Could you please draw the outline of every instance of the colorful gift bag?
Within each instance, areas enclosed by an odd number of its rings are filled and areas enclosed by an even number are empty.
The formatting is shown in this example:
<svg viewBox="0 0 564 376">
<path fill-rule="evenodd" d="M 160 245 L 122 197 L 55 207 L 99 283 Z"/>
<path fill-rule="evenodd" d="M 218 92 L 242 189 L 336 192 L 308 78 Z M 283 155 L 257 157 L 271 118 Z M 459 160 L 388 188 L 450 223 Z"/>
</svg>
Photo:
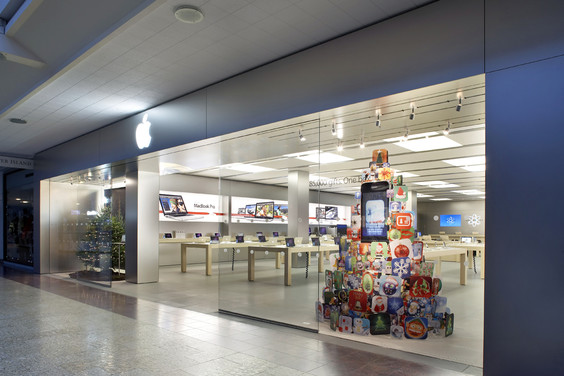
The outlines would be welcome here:
<svg viewBox="0 0 564 376">
<path fill-rule="evenodd" d="M 333 272 L 330 270 L 325 270 L 325 283 L 326 287 L 332 288 L 333 286 Z"/>
<path fill-rule="evenodd" d="M 432 295 L 432 280 L 430 277 L 422 276 L 411 276 L 410 279 L 410 295 L 413 297 L 419 297 L 430 298 Z"/>
<path fill-rule="evenodd" d="M 388 275 L 383 275 L 380 280 L 380 295 L 384 295 L 394 297 L 399 297 L 401 293 L 402 280 L 400 277 Z"/>
<path fill-rule="evenodd" d="M 408 190 L 407 186 L 403 185 L 396 185 L 398 186 L 394 186 L 394 196 L 392 200 L 394 201 L 401 202 L 407 202 L 408 198 Z"/>
<path fill-rule="evenodd" d="M 334 331 L 336 331 L 339 323 L 339 311 L 337 310 L 332 310 L 330 314 L 330 328 Z"/>
<path fill-rule="evenodd" d="M 388 308 L 388 296 L 383 296 L 377 295 L 372 297 L 372 301 L 371 308 L 372 312 L 376 313 L 383 312 L 387 312 Z"/>
<path fill-rule="evenodd" d="M 445 317 L 445 337 L 447 337 L 453 334 L 454 324 L 454 314 L 446 314 Z"/>
<path fill-rule="evenodd" d="M 387 312 L 390 314 L 397 314 L 400 309 L 404 307 L 404 302 L 402 298 L 400 297 L 388 297 L 387 300 Z"/>
<path fill-rule="evenodd" d="M 432 262 L 422 262 L 420 265 L 420 271 L 419 275 L 422 276 L 432 277 L 433 276 L 434 268 L 434 263 Z"/>
<path fill-rule="evenodd" d="M 360 318 L 354 318 L 353 323 L 353 332 L 354 334 L 363 335 L 369 335 L 370 333 L 370 322 L 368 319 Z"/>
<path fill-rule="evenodd" d="M 367 294 L 363 291 L 349 291 L 349 305 L 350 309 L 359 312 L 365 312 L 367 309 L 367 298 L 368 300 Z"/>
<path fill-rule="evenodd" d="M 409 339 L 427 339 L 428 323 L 428 319 L 421 317 L 406 317 L 405 322 L 405 337 Z"/>
<path fill-rule="evenodd" d="M 352 318 L 349 316 L 345 316 L 343 315 L 339 317 L 339 332 L 348 333 L 352 333 Z"/>
<path fill-rule="evenodd" d="M 411 276 L 411 259 L 408 257 L 402 257 L 400 258 L 396 258 L 392 259 L 392 275 L 397 276 L 403 279 L 403 278 L 407 278 Z"/>
<path fill-rule="evenodd" d="M 378 313 L 370 315 L 370 334 L 374 335 L 389 334 L 391 325 L 390 315 L 387 313 Z"/>
<path fill-rule="evenodd" d="M 408 239 L 403 239 L 399 240 L 390 240 L 390 253 L 393 258 L 398 258 L 407 257 L 412 258 L 413 254 L 412 249 L 412 242 Z"/>
</svg>

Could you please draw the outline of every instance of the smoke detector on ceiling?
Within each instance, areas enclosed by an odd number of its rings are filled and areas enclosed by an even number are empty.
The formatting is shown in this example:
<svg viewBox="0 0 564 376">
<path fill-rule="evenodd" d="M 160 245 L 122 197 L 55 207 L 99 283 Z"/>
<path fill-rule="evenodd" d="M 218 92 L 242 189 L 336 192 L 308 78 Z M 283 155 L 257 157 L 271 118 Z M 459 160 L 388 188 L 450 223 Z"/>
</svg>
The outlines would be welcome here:
<svg viewBox="0 0 564 376">
<path fill-rule="evenodd" d="M 174 13 L 175 17 L 180 21 L 185 23 L 189 23 L 193 24 L 201 22 L 204 18 L 204 14 L 200 10 L 195 7 L 186 5 L 184 6 L 177 7 Z"/>
</svg>

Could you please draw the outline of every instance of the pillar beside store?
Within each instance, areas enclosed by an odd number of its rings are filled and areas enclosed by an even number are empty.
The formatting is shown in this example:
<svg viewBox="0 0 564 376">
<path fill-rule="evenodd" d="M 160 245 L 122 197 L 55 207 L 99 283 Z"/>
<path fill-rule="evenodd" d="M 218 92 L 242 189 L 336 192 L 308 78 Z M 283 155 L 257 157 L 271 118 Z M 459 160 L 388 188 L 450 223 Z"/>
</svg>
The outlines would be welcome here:
<svg viewBox="0 0 564 376">
<path fill-rule="evenodd" d="M 159 179 L 158 164 L 156 171 L 150 162 L 140 162 L 126 173 L 126 271 L 126 281 L 134 283 L 145 283 L 158 282 L 159 276 L 159 246 L 158 242 L 159 224 L 158 210 L 156 210 L 155 199 L 159 193 Z"/>
<path fill-rule="evenodd" d="M 290 171 L 288 175 L 288 237 L 301 237 L 303 243 L 307 243 L 309 239 L 309 171 Z M 301 259 L 295 254 L 293 256 L 292 265 L 295 267 L 305 267 L 305 258 Z"/>
</svg>

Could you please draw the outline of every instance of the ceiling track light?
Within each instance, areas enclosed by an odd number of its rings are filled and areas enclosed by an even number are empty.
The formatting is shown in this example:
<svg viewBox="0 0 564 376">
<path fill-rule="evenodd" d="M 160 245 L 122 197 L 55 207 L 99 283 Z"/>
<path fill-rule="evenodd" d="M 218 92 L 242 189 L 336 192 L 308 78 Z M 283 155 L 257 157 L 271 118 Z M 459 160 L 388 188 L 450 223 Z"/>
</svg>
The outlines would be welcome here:
<svg viewBox="0 0 564 376">
<path fill-rule="evenodd" d="M 362 149 L 366 148 L 365 147 L 364 135 L 362 135 L 360 139 L 360 143 L 359 147 Z"/>
<path fill-rule="evenodd" d="M 447 126 L 443 131 L 444 136 L 449 135 L 451 127 L 451 125 L 450 121 L 448 123 L 447 121 Z"/>
<path fill-rule="evenodd" d="M 337 134 L 336 124 L 334 120 L 332 121 L 331 134 L 334 136 L 338 135 Z"/>
<path fill-rule="evenodd" d="M 343 142 L 340 140 L 339 139 L 337 145 L 337 149 L 339 152 L 343 151 Z"/>
<path fill-rule="evenodd" d="M 414 120 L 415 116 L 415 108 L 416 108 L 414 104 L 409 105 L 411 106 L 411 112 L 409 118 L 410 120 Z"/>
<path fill-rule="evenodd" d="M 457 108 L 456 106 L 456 111 L 460 111 L 462 107 L 462 96 L 459 96 L 458 101 Z"/>
<path fill-rule="evenodd" d="M 306 140 L 305 136 L 302 133 L 302 128 L 300 127 L 298 131 L 299 140 L 302 142 Z"/>
<path fill-rule="evenodd" d="M 406 131 L 404 135 L 401 140 L 403 142 L 407 141 L 409 136 L 409 129 L 407 128 L 406 127 Z"/>
<path fill-rule="evenodd" d="M 376 110 L 376 127 L 380 128 L 381 126 L 381 110 L 377 109 L 379 110 Z"/>
</svg>

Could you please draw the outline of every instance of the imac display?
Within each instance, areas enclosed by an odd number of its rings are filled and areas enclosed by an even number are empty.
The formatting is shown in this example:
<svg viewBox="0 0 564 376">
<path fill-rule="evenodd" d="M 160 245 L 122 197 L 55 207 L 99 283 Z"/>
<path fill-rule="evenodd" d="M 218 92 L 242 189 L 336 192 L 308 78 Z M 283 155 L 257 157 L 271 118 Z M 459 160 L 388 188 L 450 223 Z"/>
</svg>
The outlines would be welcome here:
<svg viewBox="0 0 564 376">
<path fill-rule="evenodd" d="M 195 237 L 198 238 L 202 237 L 202 234 L 200 233 L 195 233 Z"/>
<path fill-rule="evenodd" d="M 275 204 L 274 207 L 274 217 L 278 217 L 287 216 L 288 214 L 288 205 L 284 204 Z"/>
<path fill-rule="evenodd" d="M 326 206 L 325 209 L 325 219 L 328 220 L 337 220 L 339 219 L 338 212 L 338 207 L 334 206 Z"/>
<path fill-rule="evenodd" d="M 219 243 L 219 236 L 214 236 L 216 235 L 210 237 L 210 243 Z"/>
<path fill-rule="evenodd" d="M 287 247 L 294 247 L 295 245 L 294 238 L 285 238 L 286 246 Z"/>
<path fill-rule="evenodd" d="M 460 227 L 461 225 L 461 215 L 440 215 L 440 227 Z"/>
<path fill-rule="evenodd" d="M 246 205 L 245 212 L 246 213 L 244 213 L 246 217 L 255 217 L 256 205 Z"/>
<path fill-rule="evenodd" d="M 214 236 L 219 237 L 221 237 L 221 234 L 216 232 L 214 235 Z"/>
<path fill-rule="evenodd" d="M 273 219 L 274 217 L 274 202 L 263 202 L 261 203 L 257 203 L 256 205 L 255 218 Z"/>
<path fill-rule="evenodd" d="M 388 181 L 378 181 L 380 182 L 364 183 L 361 187 L 361 206 L 361 226 L 362 230 L 361 237 L 361 242 L 386 241 L 387 239 L 388 226 L 385 224 L 388 216 L 389 206 L 389 200 L 386 194 L 386 190 L 390 187 Z"/>
<path fill-rule="evenodd" d="M 243 243 L 244 241 L 244 236 L 242 235 L 237 235 L 236 238 L 236 243 Z"/>
<path fill-rule="evenodd" d="M 266 242 L 266 237 L 263 235 L 259 235 L 258 238 L 259 242 Z"/>
<path fill-rule="evenodd" d="M 320 246 L 320 238 L 318 237 L 312 237 L 312 245 L 315 246 Z"/>
<path fill-rule="evenodd" d="M 319 230 L 320 235 L 326 235 L 327 233 L 327 228 L 325 227 L 320 227 Z"/>
</svg>

